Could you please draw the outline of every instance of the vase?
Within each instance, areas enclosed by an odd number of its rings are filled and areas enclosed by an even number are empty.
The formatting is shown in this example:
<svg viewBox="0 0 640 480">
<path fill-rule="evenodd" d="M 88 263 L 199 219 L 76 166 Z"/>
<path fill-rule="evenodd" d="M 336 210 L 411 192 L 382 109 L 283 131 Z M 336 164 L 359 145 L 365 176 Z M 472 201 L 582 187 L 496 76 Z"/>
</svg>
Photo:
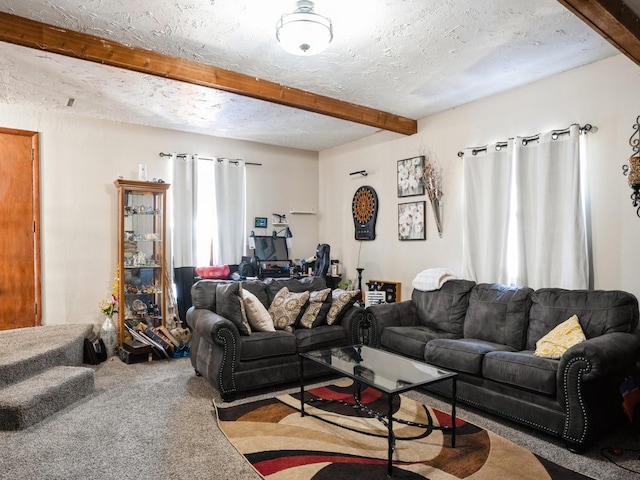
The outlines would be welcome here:
<svg viewBox="0 0 640 480">
<path fill-rule="evenodd" d="M 443 232 L 442 220 L 443 212 L 443 205 L 439 198 L 433 198 L 431 201 L 433 211 L 436 225 L 438 232 L 440 238 L 442 238 Z"/>
<path fill-rule="evenodd" d="M 112 317 L 107 315 L 101 327 L 100 332 L 100 337 L 104 343 L 107 354 L 109 356 L 115 355 L 118 344 L 118 333 L 114 323 L 113 322 Z"/>
</svg>

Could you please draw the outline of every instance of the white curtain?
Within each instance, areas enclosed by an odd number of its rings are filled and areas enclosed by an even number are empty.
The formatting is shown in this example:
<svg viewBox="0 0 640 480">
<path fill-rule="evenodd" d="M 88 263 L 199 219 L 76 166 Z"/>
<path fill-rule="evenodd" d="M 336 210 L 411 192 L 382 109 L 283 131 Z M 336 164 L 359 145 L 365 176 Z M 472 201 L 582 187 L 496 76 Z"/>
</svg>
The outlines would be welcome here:
<svg viewBox="0 0 640 480">
<path fill-rule="evenodd" d="M 472 279 L 478 282 L 490 282 L 507 283 L 507 260 L 510 188 L 512 166 L 510 145 L 498 147 L 497 143 L 482 149 L 468 149 L 464 151 L 463 170 L 464 187 L 463 216 L 463 270 L 465 278 Z"/>
<path fill-rule="evenodd" d="M 194 155 L 185 159 L 174 156 L 174 202 L 173 209 L 174 249 L 173 254 L 175 267 L 186 266 L 200 266 L 239 263 L 244 252 L 246 236 L 245 227 L 245 212 L 246 182 L 245 163 L 239 160 L 213 159 L 204 159 Z"/>
<path fill-rule="evenodd" d="M 226 160 L 216 162 L 215 170 L 215 185 L 217 224 L 218 228 L 216 248 L 213 253 L 218 264 L 238 264 L 245 252 L 246 234 L 246 169 L 245 162 L 237 160 L 230 161 Z"/>
<path fill-rule="evenodd" d="M 173 174 L 170 191 L 172 202 L 172 233 L 173 267 L 195 266 L 195 192 L 194 186 L 195 162 L 191 155 L 179 157 L 173 153 Z"/>
<path fill-rule="evenodd" d="M 585 213 L 581 177 L 580 146 L 580 127 L 573 124 L 568 130 L 551 132 L 531 138 L 519 137 L 506 142 L 507 147 L 497 152 L 490 145 L 485 154 L 473 154 L 473 149 L 465 149 L 463 171 L 464 178 L 463 247 L 464 274 L 467 278 L 480 282 L 494 282 L 538 288 L 553 287 L 572 289 L 589 289 L 589 264 Z"/>
<path fill-rule="evenodd" d="M 517 260 L 516 284 L 529 286 L 535 289 L 545 287 L 560 287 L 570 289 L 585 289 L 589 287 L 587 245 L 584 208 L 582 199 L 581 182 L 579 125 L 572 125 L 567 134 L 558 135 L 553 132 L 542 134 L 535 140 L 529 142 L 521 138 L 515 138 L 514 153 L 516 196 L 515 209 L 516 235 L 515 252 Z"/>
</svg>

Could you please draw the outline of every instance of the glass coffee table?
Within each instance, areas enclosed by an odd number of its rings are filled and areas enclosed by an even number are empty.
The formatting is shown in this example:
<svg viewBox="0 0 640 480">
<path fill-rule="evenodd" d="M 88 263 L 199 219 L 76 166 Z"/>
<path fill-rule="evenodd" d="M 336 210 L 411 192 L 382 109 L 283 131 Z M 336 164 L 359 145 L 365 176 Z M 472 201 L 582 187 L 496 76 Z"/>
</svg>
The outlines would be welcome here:
<svg viewBox="0 0 640 480">
<path fill-rule="evenodd" d="M 396 438 L 393 433 L 393 423 L 398 422 L 426 429 L 425 436 L 435 429 L 451 432 L 451 446 L 455 448 L 456 400 L 456 384 L 457 374 L 425 363 L 382 350 L 360 345 L 355 345 L 300 353 L 300 386 L 301 416 L 305 415 L 304 388 L 305 390 L 304 367 L 305 361 L 312 361 L 323 366 L 332 371 L 355 381 L 354 398 L 355 406 L 367 414 L 380 420 L 387 428 L 388 450 L 388 476 L 392 476 L 393 469 L 392 456 L 395 449 Z M 394 418 L 392 414 L 393 402 L 395 396 L 418 387 L 450 380 L 452 388 L 451 403 L 451 426 L 434 425 L 432 417 L 428 415 L 429 424 L 419 424 Z M 363 384 L 388 394 L 388 413 L 377 412 L 360 402 L 361 388 Z"/>
</svg>

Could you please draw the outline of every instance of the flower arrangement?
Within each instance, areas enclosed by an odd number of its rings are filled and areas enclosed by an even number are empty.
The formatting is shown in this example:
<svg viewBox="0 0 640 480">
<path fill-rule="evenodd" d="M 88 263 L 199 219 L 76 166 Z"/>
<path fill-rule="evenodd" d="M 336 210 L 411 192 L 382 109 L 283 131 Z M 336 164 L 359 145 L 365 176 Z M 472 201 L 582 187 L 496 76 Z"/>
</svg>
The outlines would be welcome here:
<svg viewBox="0 0 640 480">
<path fill-rule="evenodd" d="M 442 202 L 443 192 L 442 185 L 443 181 L 442 176 L 442 169 L 434 155 L 423 147 L 420 152 L 425 159 L 425 165 L 423 173 L 423 180 L 427 194 L 431 202 L 438 231 L 440 237 L 442 237 L 442 213 L 443 206 Z"/>
<path fill-rule="evenodd" d="M 99 302 L 99 308 L 101 313 L 106 316 L 111 316 L 118 311 L 117 309 L 118 301 L 117 297 L 112 294 L 108 299 L 104 299 Z"/>
<path fill-rule="evenodd" d="M 109 298 L 101 300 L 99 303 L 99 309 L 102 314 L 106 316 L 111 316 L 116 313 L 118 313 L 118 304 L 119 282 L 119 267 L 120 266 L 116 265 L 116 273 L 113 280 L 112 285 L 112 292 Z"/>
</svg>

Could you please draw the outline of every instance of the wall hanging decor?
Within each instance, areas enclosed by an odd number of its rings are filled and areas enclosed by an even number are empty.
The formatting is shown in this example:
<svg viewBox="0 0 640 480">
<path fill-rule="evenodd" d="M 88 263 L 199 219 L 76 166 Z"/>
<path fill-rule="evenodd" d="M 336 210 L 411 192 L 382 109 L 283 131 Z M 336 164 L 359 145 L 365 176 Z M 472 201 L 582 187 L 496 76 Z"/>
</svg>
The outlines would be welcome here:
<svg viewBox="0 0 640 480">
<path fill-rule="evenodd" d="M 356 240 L 375 240 L 375 228 L 378 210 L 378 198 L 375 190 L 369 186 L 362 186 L 357 189 L 352 200 L 352 213 L 354 224 Z"/>
<path fill-rule="evenodd" d="M 423 155 L 425 161 L 422 180 L 431 204 L 439 237 L 443 236 L 443 203 L 442 199 L 443 195 L 442 182 L 442 170 L 434 155 L 425 153 Z"/>
<path fill-rule="evenodd" d="M 418 156 L 411 158 L 397 161 L 397 194 L 399 198 L 425 194 L 425 186 L 423 182 L 423 174 L 425 166 L 425 156 Z"/>
<path fill-rule="evenodd" d="M 623 165 L 623 172 L 627 177 L 629 185 L 633 191 L 631 195 L 632 205 L 637 208 L 636 214 L 640 217 L 640 116 L 638 116 L 636 122 L 633 126 L 633 132 L 629 140 L 629 143 L 632 149 L 632 154 L 629 158 L 627 164 Z"/>
<path fill-rule="evenodd" d="M 426 240 L 425 219 L 425 211 L 426 201 L 413 202 L 403 203 L 398 205 L 398 239 L 402 241 L 405 240 Z"/>
</svg>

